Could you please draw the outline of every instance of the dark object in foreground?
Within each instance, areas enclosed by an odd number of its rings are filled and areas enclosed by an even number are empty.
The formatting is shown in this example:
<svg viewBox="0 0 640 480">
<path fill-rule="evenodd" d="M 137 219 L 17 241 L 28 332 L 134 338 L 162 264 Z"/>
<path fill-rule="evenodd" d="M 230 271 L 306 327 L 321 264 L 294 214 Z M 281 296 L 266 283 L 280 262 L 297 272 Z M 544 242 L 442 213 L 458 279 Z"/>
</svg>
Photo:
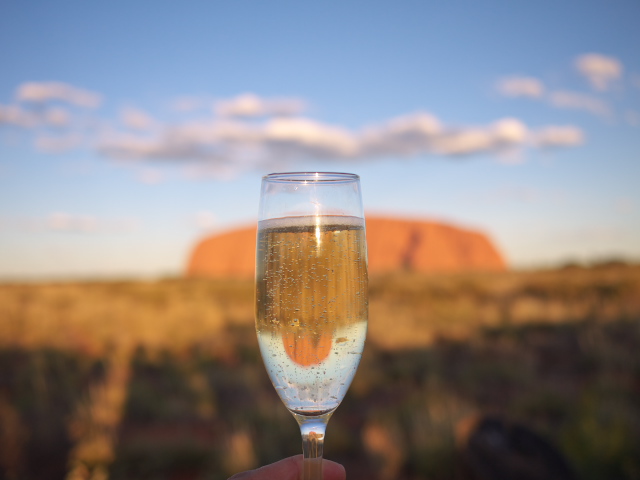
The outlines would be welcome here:
<svg viewBox="0 0 640 480">
<path fill-rule="evenodd" d="M 467 472 L 471 478 L 479 480 L 576 480 L 575 476 L 562 454 L 546 440 L 525 426 L 508 422 L 496 416 L 487 416 L 473 421 L 467 427 L 462 450 L 462 454 Z"/>
</svg>

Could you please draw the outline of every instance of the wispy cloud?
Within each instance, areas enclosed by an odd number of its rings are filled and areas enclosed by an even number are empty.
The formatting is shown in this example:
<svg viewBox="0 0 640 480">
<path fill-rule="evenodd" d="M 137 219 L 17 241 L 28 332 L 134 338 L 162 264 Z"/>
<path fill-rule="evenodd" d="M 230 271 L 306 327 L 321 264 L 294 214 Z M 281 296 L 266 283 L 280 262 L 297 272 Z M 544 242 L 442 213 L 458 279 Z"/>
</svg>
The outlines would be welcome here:
<svg viewBox="0 0 640 480">
<path fill-rule="evenodd" d="M 58 212 L 51 214 L 47 220 L 47 225 L 51 230 L 58 231 L 67 231 L 90 232 L 97 230 L 98 224 L 96 217 L 88 215 L 73 215 L 61 212 Z"/>
<path fill-rule="evenodd" d="M 23 100 L 27 98 L 44 102 L 42 107 L 26 109 L 19 105 L 0 107 L 0 122 L 34 129 L 35 149 L 48 153 L 60 153 L 76 147 L 89 146 L 106 158 L 133 161 L 160 160 L 183 163 L 190 177 L 232 178 L 239 173 L 256 169 L 289 168 L 297 162 L 316 160 L 339 162 L 360 162 L 378 158 L 449 157 L 491 154 L 500 159 L 522 159 L 518 152 L 524 149 L 554 146 L 572 147 L 581 144 L 585 135 L 576 127 L 546 127 L 539 131 L 528 126 L 518 118 L 505 118 L 485 124 L 465 126 L 444 123 L 432 113 L 418 111 L 354 129 L 300 115 L 306 107 L 306 101 L 294 98 L 263 98 L 251 93 L 218 102 L 204 117 L 195 120 L 193 114 L 167 124 L 139 108 L 127 107 L 120 110 L 120 126 L 95 116 L 94 123 L 104 127 L 88 127 L 81 124 L 77 111 L 46 103 L 53 99 L 74 98 L 73 103 L 91 103 L 75 87 L 57 82 L 45 84 L 25 84 L 18 89 Z M 530 78 L 519 78 L 504 87 L 513 94 L 533 96 L 545 91 L 543 85 Z M 141 182 L 151 184 L 163 181 L 158 169 L 144 171 L 138 176 Z"/>
<path fill-rule="evenodd" d="M 613 81 L 621 78 L 623 71 L 623 64 L 616 58 L 595 53 L 589 53 L 577 57 L 575 61 L 575 66 L 579 73 L 586 78 L 593 88 L 597 90 L 603 91 L 608 89 Z"/>
<path fill-rule="evenodd" d="M 521 121 L 511 118 L 505 118 L 485 127 L 452 128 L 444 130 L 432 140 L 431 150 L 435 153 L 443 155 L 465 155 L 493 151 L 498 152 L 506 148 L 525 144 L 528 129 Z"/>
<path fill-rule="evenodd" d="M 306 105 L 303 100 L 295 98 L 264 99 L 254 94 L 248 93 L 233 98 L 219 101 L 215 103 L 215 111 L 219 116 L 240 117 L 283 116 L 299 115 L 305 111 Z"/>
<path fill-rule="evenodd" d="M 202 210 L 193 215 L 191 223 L 196 228 L 200 230 L 209 230 L 213 228 L 216 224 L 216 218 L 215 214 L 207 210 Z"/>
<path fill-rule="evenodd" d="M 38 136 L 35 141 L 35 145 L 36 149 L 44 153 L 53 153 L 51 154 L 62 153 L 71 150 L 82 144 L 82 137 L 78 134 L 73 133 L 68 135 L 58 136 L 54 136 L 48 135 Z"/>
<path fill-rule="evenodd" d="M 186 113 L 207 108 L 212 108 L 213 102 L 211 98 L 207 96 L 189 96 L 185 95 L 174 99 L 171 103 L 171 109 L 175 111 L 180 112 Z"/>
<path fill-rule="evenodd" d="M 544 148 L 565 147 L 577 146 L 583 144 L 585 139 L 582 130 L 574 126 L 549 126 L 538 130 L 532 137 L 533 142 L 540 147 Z"/>
<path fill-rule="evenodd" d="M 49 215 L 46 221 L 46 225 L 49 230 L 63 232 L 92 233 L 128 233 L 139 229 L 139 220 L 130 217 L 114 218 L 99 217 L 92 215 L 72 214 L 65 212 L 56 212 Z"/>
<path fill-rule="evenodd" d="M 390 156 L 399 155 L 403 157 L 417 155 L 429 148 L 430 142 L 442 132 L 443 128 L 439 120 L 434 116 L 424 111 L 395 118 L 381 124 L 365 127 L 361 132 L 359 136 L 360 149 L 363 155 L 380 156 Z"/>
<path fill-rule="evenodd" d="M 196 160 L 216 157 L 216 149 L 209 140 L 199 131 L 193 132 L 186 127 L 165 127 L 160 133 L 149 135 L 144 135 L 122 132 L 110 132 L 99 139 L 96 145 L 97 151 L 107 157 L 118 159 L 159 159 L 182 160 Z"/>
<path fill-rule="evenodd" d="M 307 118 L 276 118 L 268 121 L 259 132 L 259 138 L 267 149 L 274 151 L 289 152 L 290 156 L 300 155 L 312 158 L 320 158 L 324 157 L 335 158 L 345 158 L 357 156 L 359 146 L 357 140 L 351 132 L 341 127 L 325 124 Z"/>
<path fill-rule="evenodd" d="M 261 122 L 231 122 L 224 120 L 188 123 L 168 127 L 155 136 L 144 136 L 121 133 L 103 139 L 98 148 L 105 156 L 124 159 L 172 159 L 186 161 L 204 161 L 208 164 L 207 171 L 224 172 L 227 165 L 240 170 L 303 160 L 320 159 L 334 161 L 356 161 L 384 157 L 406 158 L 421 155 L 455 156 L 497 152 L 520 148 L 543 146 L 574 146 L 580 144 L 585 137 L 578 127 L 547 127 L 539 132 L 531 129 L 518 119 L 506 118 L 486 125 L 464 127 L 443 125 L 433 114 L 421 112 L 396 118 L 378 125 L 369 126 L 357 131 L 304 118 L 274 118 Z"/>
<path fill-rule="evenodd" d="M 122 123 L 125 127 L 136 130 L 147 130 L 152 128 L 158 124 L 152 116 L 138 108 L 126 107 L 121 110 L 120 115 Z"/>
<path fill-rule="evenodd" d="M 140 221 L 132 217 L 103 217 L 87 214 L 74 214 L 66 212 L 54 212 L 46 216 L 42 217 L 16 216 L 8 217 L 0 217 L 0 230 L 28 233 L 56 232 L 61 233 L 77 233 L 92 234 L 96 233 L 117 234 L 134 232 L 140 228 Z"/>
<path fill-rule="evenodd" d="M 16 97 L 18 101 L 41 103 L 54 100 L 60 101 L 72 104 L 76 106 L 88 108 L 96 108 L 100 106 L 102 102 L 102 96 L 97 93 L 70 85 L 62 82 L 27 82 L 18 86 L 16 93 Z"/>
<path fill-rule="evenodd" d="M 0 126 L 2 124 L 27 128 L 33 127 L 39 123 L 38 117 L 31 112 L 25 110 L 19 106 L 15 105 L 0 105 Z"/>
<path fill-rule="evenodd" d="M 560 108 L 576 109 L 585 111 L 598 116 L 607 117 L 611 116 L 611 108 L 608 103 L 598 98 L 589 95 L 568 91 L 555 91 L 550 93 L 549 98 L 550 103 L 554 106 Z"/>
<path fill-rule="evenodd" d="M 47 108 L 43 110 L 33 111 L 26 109 L 19 105 L 0 105 L 0 124 L 10 125 L 25 128 L 33 128 L 39 126 L 64 127 L 69 126 L 72 121 L 72 116 L 70 112 L 64 108 L 55 106 Z"/>
<path fill-rule="evenodd" d="M 497 85 L 497 88 L 500 93 L 506 96 L 513 97 L 522 97 L 541 98 L 545 91 L 543 83 L 539 80 L 533 77 L 515 76 L 500 79 Z"/>
<path fill-rule="evenodd" d="M 43 116 L 43 121 L 47 124 L 53 126 L 60 127 L 64 127 L 69 125 L 71 121 L 71 115 L 68 111 L 63 108 L 59 107 L 51 107 L 44 111 Z"/>
<path fill-rule="evenodd" d="M 501 95 L 508 97 L 523 97 L 546 102 L 556 108 L 580 110 L 604 118 L 612 118 L 612 108 L 608 102 L 595 96 L 564 89 L 549 90 L 540 79 L 528 76 L 511 76 L 497 80 L 496 89 Z M 588 54 L 578 57 L 575 63 L 581 74 L 598 90 L 606 90 L 611 82 L 619 78 L 622 74 L 622 65 L 618 60 L 595 54 Z"/>
</svg>

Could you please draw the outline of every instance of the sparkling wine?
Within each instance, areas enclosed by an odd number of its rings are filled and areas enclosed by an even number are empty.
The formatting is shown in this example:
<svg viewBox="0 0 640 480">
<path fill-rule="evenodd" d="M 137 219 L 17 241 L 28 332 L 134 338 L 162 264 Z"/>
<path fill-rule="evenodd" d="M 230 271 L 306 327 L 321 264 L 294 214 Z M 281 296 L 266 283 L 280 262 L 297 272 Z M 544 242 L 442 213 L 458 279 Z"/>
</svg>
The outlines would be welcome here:
<svg viewBox="0 0 640 480">
<path fill-rule="evenodd" d="M 319 415 L 335 409 L 343 398 L 352 380 L 360 360 L 366 336 L 368 311 L 367 294 L 368 287 L 366 242 L 363 219 L 349 216 L 303 216 L 259 221 L 258 232 L 256 285 L 256 326 L 260 348 L 269 375 L 279 395 L 287 407 L 294 412 L 307 415 Z"/>
</svg>

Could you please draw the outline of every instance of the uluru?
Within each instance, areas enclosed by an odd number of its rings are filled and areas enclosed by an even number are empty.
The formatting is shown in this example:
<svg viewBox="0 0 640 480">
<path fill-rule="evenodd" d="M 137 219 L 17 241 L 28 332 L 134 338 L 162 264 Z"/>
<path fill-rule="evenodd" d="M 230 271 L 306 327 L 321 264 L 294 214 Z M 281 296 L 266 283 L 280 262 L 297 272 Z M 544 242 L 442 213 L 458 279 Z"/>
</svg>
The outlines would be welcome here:
<svg viewBox="0 0 640 480">
<path fill-rule="evenodd" d="M 507 269 L 505 260 L 488 236 L 483 233 L 439 222 L 374 216 L 367 216 L 366 221 L 366 231 L 368 247 L 369 273 L 376 274 L 398 271 L 423 272 L 502 271 Z M 221 278 L 252 278 L 255 271 L 256 225 L 225 232 L 205 238 L 196 245 L 190 256 L 186 273 L 190 277 Z"/>
</svg>

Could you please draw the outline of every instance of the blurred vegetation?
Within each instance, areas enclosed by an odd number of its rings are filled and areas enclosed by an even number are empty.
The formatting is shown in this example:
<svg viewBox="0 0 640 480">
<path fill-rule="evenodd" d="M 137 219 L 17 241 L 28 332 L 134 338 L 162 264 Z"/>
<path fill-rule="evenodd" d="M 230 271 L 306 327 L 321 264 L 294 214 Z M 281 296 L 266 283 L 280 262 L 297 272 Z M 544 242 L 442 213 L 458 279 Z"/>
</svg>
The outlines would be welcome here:
<svg viewBox="0 0 640 480">
<path fill-rule="evenodd" d="M 351 389 L 329 424 L 325 455 L 346 465 L 349 479 L 455 479 L 480 478 L 468 464 L 469 425 L 488 414 L 534 431 L 562 454 L 578 479 L 640 479 L 640 267 L 613 263 L 590 268 L 574 266 L 556 270 L 492 274 L 420 275 L 405 272 L 370 280 L 370 327 L 366 351 Z M 0 479 L 219 479 L 300 452 L 298 427 L 277 397 L 260 359 L 253 324 L 253 282 L 173 279 L 153 282 L 114 282 L 0 285 Z"/>
</svg>

